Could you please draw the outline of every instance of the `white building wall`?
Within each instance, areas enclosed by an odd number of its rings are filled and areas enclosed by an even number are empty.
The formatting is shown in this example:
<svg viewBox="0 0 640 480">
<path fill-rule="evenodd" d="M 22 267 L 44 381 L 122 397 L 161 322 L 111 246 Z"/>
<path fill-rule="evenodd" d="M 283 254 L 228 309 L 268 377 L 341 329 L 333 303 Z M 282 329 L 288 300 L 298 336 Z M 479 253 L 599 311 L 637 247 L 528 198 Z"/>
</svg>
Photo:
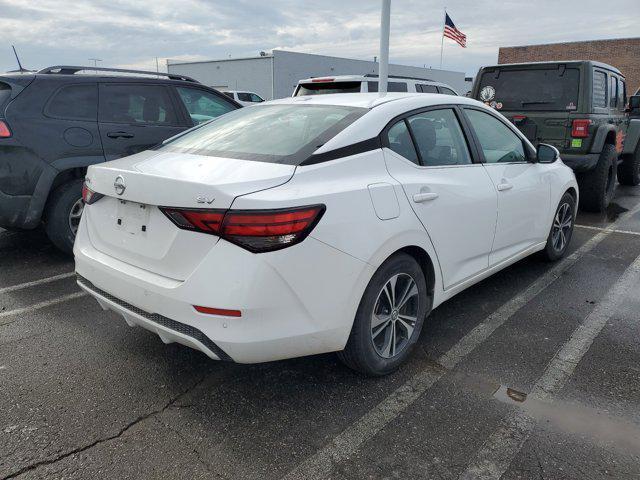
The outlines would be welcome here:
<svg viewBox="0 0 640 480">
<path fill-rule="evenodd" d="M 168 61 L 168 71 L 193 77 L 204 84 L 223 90 L 246 90 L 255 92 L 267 99 L 288 97 L 292 94 L 299 79 L 312 77 L 374 73 L 378 74 L 378 63 L 367 61 L 278 50 L 274 50 L 271 56 L 182 63 Z M 390 64 L 389 75 L 406 76 L 432 80 L 448 84 L 463 96 L 469 89 L 465 82 L 465 73 L 459 72 Z"/>
</svg>

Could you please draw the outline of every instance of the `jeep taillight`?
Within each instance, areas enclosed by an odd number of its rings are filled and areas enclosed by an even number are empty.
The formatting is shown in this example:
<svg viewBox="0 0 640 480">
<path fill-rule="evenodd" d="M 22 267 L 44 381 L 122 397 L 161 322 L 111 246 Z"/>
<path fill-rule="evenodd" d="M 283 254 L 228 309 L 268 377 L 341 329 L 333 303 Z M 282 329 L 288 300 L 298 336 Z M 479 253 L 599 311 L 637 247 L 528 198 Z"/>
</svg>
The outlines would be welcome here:
<svg viewBox="0 0 640 480">
<path fill-rule="evenodd" d="M 0 120 L 0 138 L 7 138 L 11 137 L 11 132 L 8 126 L 4 121 Z"/>
<path fill-rule="evenodd" d="M 226 210 L 185 209 L 166 207 L 159 208 L 178 228 L 210 234 L 217 235 L 226 240 L 250 251 L 256 253 L 278 250 L 298 243 L 305 239 L 321 218 L 325 210 L 324 204 L 275 210 Z"/>
<path fill-rule="evenodd" d="M 572 123 L 572 131 L 571 135 L 575 138 L 585 138 L 589 136 L 589 127 L 591 123 L 591 120 L 585 119 L 575 119 Z"/>
</svg>

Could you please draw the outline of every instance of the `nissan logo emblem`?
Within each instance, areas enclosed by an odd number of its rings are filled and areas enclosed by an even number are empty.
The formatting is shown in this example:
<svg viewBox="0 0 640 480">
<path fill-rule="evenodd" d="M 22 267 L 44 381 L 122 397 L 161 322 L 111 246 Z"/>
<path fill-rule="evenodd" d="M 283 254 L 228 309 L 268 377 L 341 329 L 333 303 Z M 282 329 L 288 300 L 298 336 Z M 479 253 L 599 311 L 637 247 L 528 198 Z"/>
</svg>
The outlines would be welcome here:
<svg viewBox="0 0 640 480">
<path fill-rule="evenodd" d="M 114 187 L 116 194 L 121 195 L 123 194 L 126 189 L 126 187 L 124 179 L 120 174 L 119 176 L 117 176 L 114 182 Z"/>
</svg>

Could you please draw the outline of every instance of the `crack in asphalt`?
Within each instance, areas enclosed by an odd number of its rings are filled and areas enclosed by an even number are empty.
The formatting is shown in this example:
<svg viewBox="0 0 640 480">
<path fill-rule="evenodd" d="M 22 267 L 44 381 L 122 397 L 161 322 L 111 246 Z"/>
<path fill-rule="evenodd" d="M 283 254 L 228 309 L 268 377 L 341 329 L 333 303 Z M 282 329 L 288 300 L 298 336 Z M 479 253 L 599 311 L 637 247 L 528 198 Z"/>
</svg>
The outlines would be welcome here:
<svg viewBox="0 0 640 480">
<path fill-rule="evenodd" d="M 140 416 L 123 427 L 115 434 L 102 438 L 100 438 L 87 445 L 79 447 L 56 456 L 56 457 L 40 461 L 33 463 L 2 477 L 0 480 L 7 480 L 15 478 L 25 473 L 39 468 L 43 466 L 52 465 L 73 455 L 84 452 L 98 445 L 118 438 L 134 426 L 165 411 L 182 398 L 201 385 L 208 377 L 205 375 L 191 386 L 171 399 L 162 407 Z"/>
</svg>

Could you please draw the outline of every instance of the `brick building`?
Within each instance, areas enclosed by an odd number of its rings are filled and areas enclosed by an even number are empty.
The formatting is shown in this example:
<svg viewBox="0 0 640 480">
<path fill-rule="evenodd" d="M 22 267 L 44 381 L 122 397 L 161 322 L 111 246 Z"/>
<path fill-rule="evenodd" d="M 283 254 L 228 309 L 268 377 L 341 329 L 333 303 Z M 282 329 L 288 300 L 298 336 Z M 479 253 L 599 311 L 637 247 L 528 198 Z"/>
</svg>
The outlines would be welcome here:
<svg viewBox="0 0 640 480">
<path fill-rule="evenodd" d="M 510 47 L 499 47 L 498 63 L 514 63 L 538 61 L 577 60 L 589 60 L 598 61 L 609 64 L 619 69 L 626 76 L 629 95 L 633 94 L 640 86 L 640 37 L 632 38 L 573 42 Z"/>
</svg>

